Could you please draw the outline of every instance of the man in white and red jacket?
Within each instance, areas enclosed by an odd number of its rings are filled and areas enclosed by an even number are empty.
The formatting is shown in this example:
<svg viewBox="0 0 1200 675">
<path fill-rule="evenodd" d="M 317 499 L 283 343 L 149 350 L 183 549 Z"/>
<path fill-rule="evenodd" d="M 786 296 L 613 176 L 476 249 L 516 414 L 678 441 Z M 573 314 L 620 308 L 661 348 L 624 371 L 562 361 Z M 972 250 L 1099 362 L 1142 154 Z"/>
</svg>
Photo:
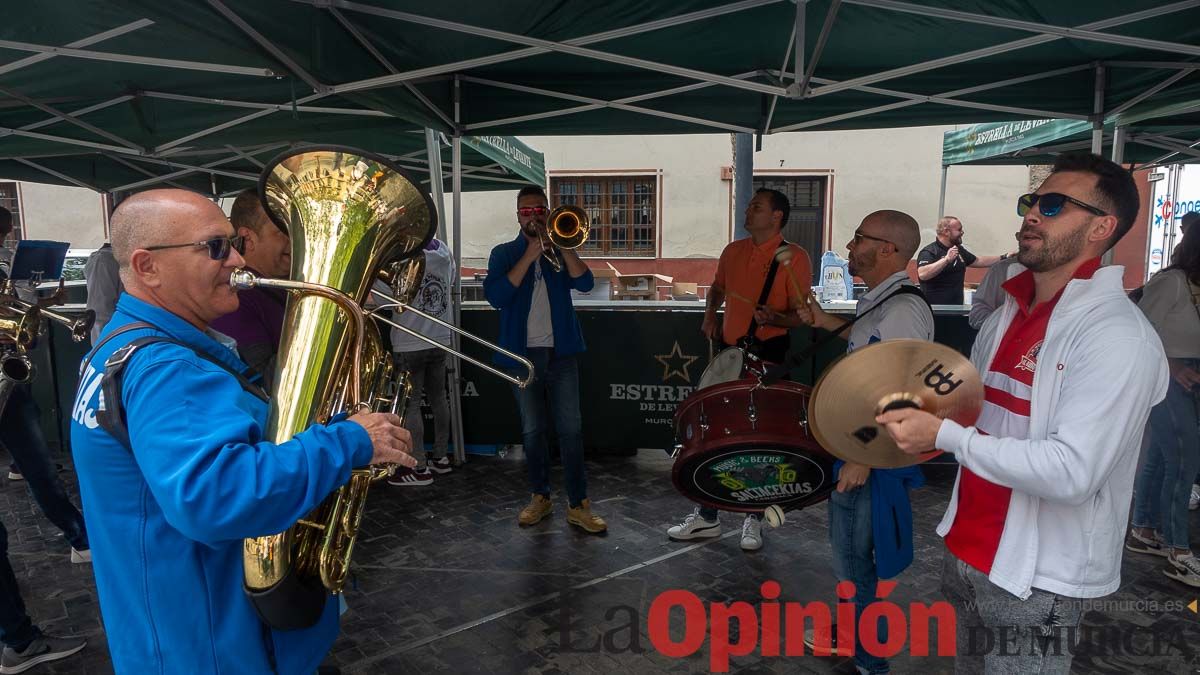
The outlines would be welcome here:
<svg viewBox="0 0 1200 675">
<path fill-rule="evenodd" d="M 1083 599 L 1102 597 L 1118 590 L 1123 538 L 1143 430 L 1151 407 L 1164 398 L 1169 378 L 1164 353 L 1155 331 L 1123 292 L 1121 266 L 1100 267 L 1100 257 L 1132 227 L 1140 201 L 1129 171 L 1094 154 L 1063 155 L 1038 191 L 1019 198 L 1019 264 L 1010 268 L 1004 304 L 980 328 L 971 356 L 985 383 L 985 406 L 975 426 L 966 427 L 919 410 L 895 410 L 877 418 L 904 451 L 917 454 L 937 447 L 953 454 L 961 466 L 947 510 L 938 530 L 947 546 L 941 586 L 957 610 L 957 672 L 1016 673 L 1068 673 Z"/>
</svg>

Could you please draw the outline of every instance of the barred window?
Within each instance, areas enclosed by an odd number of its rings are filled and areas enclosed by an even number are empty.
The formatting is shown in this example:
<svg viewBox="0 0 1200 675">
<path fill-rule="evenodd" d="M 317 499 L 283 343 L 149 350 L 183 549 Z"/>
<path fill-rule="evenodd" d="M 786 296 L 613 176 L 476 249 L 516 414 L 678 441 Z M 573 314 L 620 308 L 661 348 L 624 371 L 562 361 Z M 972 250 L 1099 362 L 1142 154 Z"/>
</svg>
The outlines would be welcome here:
<svg viewBox="0 0 1200 675">
<path fill-rule="evenodd" d="M 658 216 L 657 177 L 653 175 L 632 176 L 564 176 L 551 178 L 551 208 L 571 204 L 580 206 L 587 212 L 591 222 L 591 231 L 588 239 L 580 249 L 581 256 L 656 256 Z"/>
<path fill-rule="evenodd" d="M 16 182 L 7 181 L 5 182 L 0 182 L 0 206 L 6 208 L 12 213 L 13 219 L 13 230 L 11 237 L 14 241 L 22 239 L 24 234 L 21 213 L 18 186 Z"/>
</svg>

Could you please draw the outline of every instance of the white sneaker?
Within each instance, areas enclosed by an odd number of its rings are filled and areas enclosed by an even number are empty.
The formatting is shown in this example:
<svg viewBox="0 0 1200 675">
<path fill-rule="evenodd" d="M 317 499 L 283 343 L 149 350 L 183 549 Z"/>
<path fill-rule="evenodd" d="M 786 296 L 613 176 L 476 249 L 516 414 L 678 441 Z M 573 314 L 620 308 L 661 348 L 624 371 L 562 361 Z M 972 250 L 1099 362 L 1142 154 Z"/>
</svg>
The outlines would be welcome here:
<svg viewBox="0 0 1200 675">
<path fill-rule="evenodd" d="M 709 538 L 719 536 L 721 531 L 719 519 L 710 521 L 700 516 L 700 510 L 697 506 L 691 514 L 687 515 L 682 523 L 671 527 L 667 531 L 668 536 L 675 540 L 687 540 L 701 538 Z"/>
<path fill-rule="evenodd" d="M 1193 484 L 1191 491 L 1188 506 L 1189 510 L 1197 510 L 1200 506 L 1200 484 Z"/>
<path fill-rule="evenodd" d="M 90 549 L 78 550 L 72 547 L 71 552 L 71 558 L 70 556 L 71 563 L 80 564 L 92 562 L 92 557 Z"/>
<path fill-rule="evenodd" d="M 430 459 L 426 461 L 426 469 L 434 473 L 442 475 L 450 473 L 453 469 L 452 464 L 448 458 L 444 456 L 436 460 Z"/>
<path fill-rule="evenodd" d="M 747 515 L 743 523 L 741 542 L 741 548 L 746 551 L 752 551 L 760 549 L 763 544 L 763 540 L 761 530 L 761 521 L 751 515 Z"/>
<path fill-rule="evenodd" d="M 1168 567 L 1164 571 L 1165 575 L 1190 586 L 1200 588 L 1200 559 L 1190 552 L 1179 557 L 1172 551 L 1168 556 Z"/>
</svg>

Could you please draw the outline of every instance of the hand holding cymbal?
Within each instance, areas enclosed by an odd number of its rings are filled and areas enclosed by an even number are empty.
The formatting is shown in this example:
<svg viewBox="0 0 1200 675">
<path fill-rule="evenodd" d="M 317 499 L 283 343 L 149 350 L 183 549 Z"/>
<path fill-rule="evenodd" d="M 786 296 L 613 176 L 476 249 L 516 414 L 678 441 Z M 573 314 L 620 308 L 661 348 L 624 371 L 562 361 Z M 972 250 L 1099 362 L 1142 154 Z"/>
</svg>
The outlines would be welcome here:
<svg viewBox="0 0 1200 675">
<path fill-rule="evenodd" d="M 937 438 L 943 419 L 923 410 L 911 409 L 891 410 L 875 417 L 876 422 L 883 425 L 897 447 L 907 455 L 920 455 L 934 450 Z"/>
<path fill-rule="evenodd" d="M 933 449 L 942 420 L 948 418 L 964 425 L 973 424 L 982 410 L 983 384 L 975 368 L 963 355 L 945 345 L 919 340 L 892 340 L 869 345 L 839 359 L 822 376 L 814 388 L 810 399 L 808 416 L 810 431 L 826 450 L 841 459 L 875 468 L 888 468 L 912 465 L 936 456 Z"/>
</svg>

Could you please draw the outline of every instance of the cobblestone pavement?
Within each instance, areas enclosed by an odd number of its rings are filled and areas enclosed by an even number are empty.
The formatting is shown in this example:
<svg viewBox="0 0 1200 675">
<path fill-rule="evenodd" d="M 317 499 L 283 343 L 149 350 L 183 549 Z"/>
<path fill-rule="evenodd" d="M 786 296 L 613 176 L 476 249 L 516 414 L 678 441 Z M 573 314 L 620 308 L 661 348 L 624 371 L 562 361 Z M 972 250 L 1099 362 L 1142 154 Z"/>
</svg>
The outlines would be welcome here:
<svg viewBox="0 0 1200 675">
<path fill-rule="evenodd" d="M 663 530 L 691 509 L 669 484 L 670 462 L 661 451 L 642 450 L 636 457 L 604 457 L 588 462 L 594 509 L 610 523 L 607 536 L 587 535 L 565 523 L 565 498 L 556 491 L 553 515 L 535 527 L 518 529 L 515 516 L 527 499 L 520 457 L 472 457 L 467 465 L 427 487 L 374 487 L 355 556 L 356 573 L 346 596 L 350 609 L 328 662 L 348 673 L 642 673 L 706 671 L 711 661 L 708 644 L 689 657 L 672 659 L 655 652 L 646 629 L 652 599 L 668 589 L 687 589 L 706 602 L 761 602 L 760 583 L 775 579 L 782 588 L 780 602 L 834 601 L 824 504 L 789 514 L 782 528 L 767 531 L 763 550 L 745 554 L 738 546 L 741 518 L 724 515 L 725 536 L 702 544 L 669 542 Z M 1200 619 L 1184 606 L 1200 595 L 1162 575 L 1158 558 L 1126 553 L 1120 591 L 1084 616 L 1089 648 L 1075 657 L 1073 673 L 1198 672 L 1194 650 L 1200 650 Z M 9 531 L 10 557 L 33 619 L 47 631 L 87 635 L 91 644 L 81 655 L 32 671 L 50 673 L 110 673 L 111 668 L 89 565 L 70 565 L 68 544 L 32 503 L 22 483 L 0 480 L 0 518 Z M 901 576 L 891 599 L 900 604 L 937 602 L 942 546 L 934 531 L 953 481 L 952 467 L 928 467 L 929 486 L 914 493 L 917 562 Z M 731 659 L 732 672 L 853 673 L 846 659 L 767 656 L 758 648 Z M 894 672 L 952 673 L 951 658 L 917 658 L 903 652 L 892 660 Z M 682 611 L 673 610 L 673 639 L 683 640 Z M 75 495 L 74 477 L 69 467 L 62 475 Z M 561 487 L 561 471 L 555 468 L 553 484 Z"/>
</svg>

